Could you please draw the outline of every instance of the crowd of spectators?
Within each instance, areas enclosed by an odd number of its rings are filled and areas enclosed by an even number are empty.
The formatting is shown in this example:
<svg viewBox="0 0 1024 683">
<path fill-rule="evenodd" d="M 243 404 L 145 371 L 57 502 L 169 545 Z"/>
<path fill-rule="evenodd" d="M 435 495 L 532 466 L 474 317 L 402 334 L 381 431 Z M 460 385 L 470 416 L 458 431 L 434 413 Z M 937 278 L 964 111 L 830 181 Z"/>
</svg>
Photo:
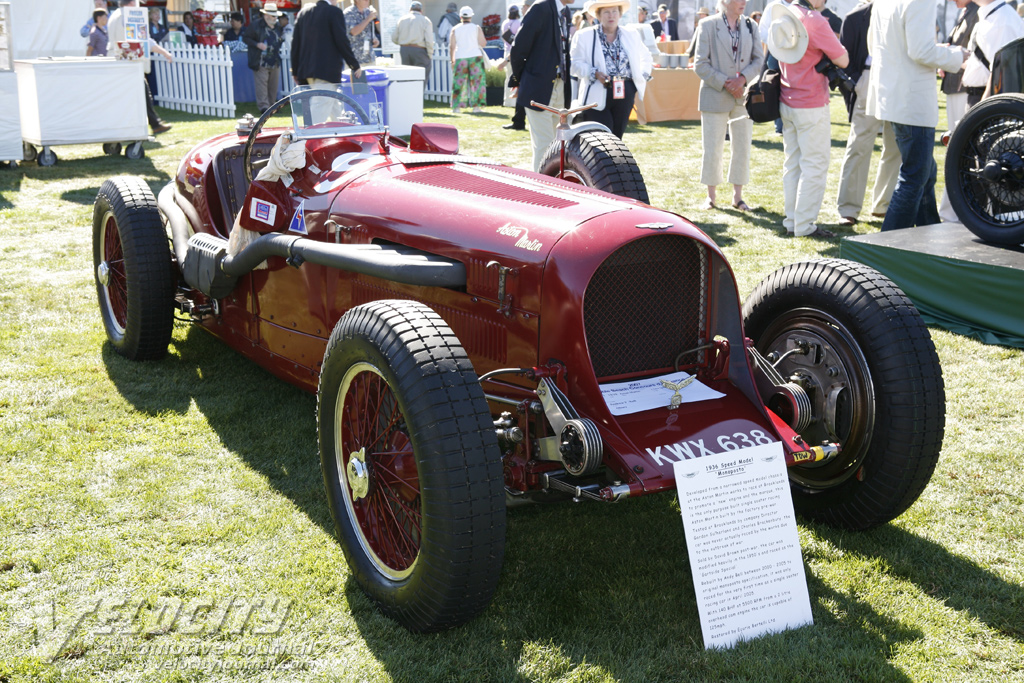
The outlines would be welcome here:
<svg viewBox="0 0 1024 683">
<path fill-rule="evenodd" d="M 506 100 L 515 100 L 516 112 L 505 129 L 530 131 L 536 169 L 553 137 L 558 119 L 530 102 L 553 107 L 595 105 L 577 118 L 602 122 L 621 139 L 636 97 L 642 98 L 661 42 L 689 39 L 690 65 L 700 80 L 698 96 L 703 148 L 700 181 L 707 189 L 706 209 L 718 209 L 716 188 L 725 181 L 732 185 L 732 208 L 747 211 L 742 189 L 749 183 L 753 126 L 743 107 L 745 91 L 765 66 L 781 71 L 780 117 L 775 126 L 783 141 L 784 228 L 793 236 L 834 236 L 818 225 L 831 158 L 830 90 L 837 86 L 836 66 L 845 73 L 848 86 L 840 88 L 850 119 L 850 132 L 842 159 L 836 209 L 843 224 L 854 225 L 861 219 L 874 144 L 881 135 L 882 147 L 869 213 L 883 219 L 882 231 L 955 219 L 944 198 L 940 213 L 934 192 L 937 170 L 933 155 L 938 114 L 938 89 L 946 95 L 947 129 L 953 130 L 966 111 L 984 96 L 994 55 L 1007 43 L 1024 37 L 1024 5 L 1016 12 L 1014 0 L 945 0 L 957 12 L 952 26 L 933 0 L 863 0 L 841 20 L 825 6 L 826 0 L 773 0 L 746 15 L 748 0 L 717 0 L 716 8 L 681 6 L 678 21 L 666 5 L 638 7 L 638 24 L 621 24 L 630 0 L 589 0 L 583 11 L 570 12 L 571 0 L 527 0 L 510 8 L 499 32 L 505 48 Z M 346 63 L 358 77 L 381 43 L 377 13 L 370 0 L 350 0 L 346 10 L 336 0 L 319 0 L 300 11 L 294 27 L 272 1 L 265 3 L 249 27 L 240 13 L 232 13 L 222 42 L 247 52 L 257 85 L 257 103 L 262 113 L 275 99 L 282 51 L 291 48 L 294 77 L 298 83 L 333 82 Z M 435 26 L 424 14 L 420 0 L 413 0 L 390 36 L 401 52 L 402 63 L 423 66 L 429 77 L 435 42 L 446 49 L 453 68 L 452 110 L 479 109 L 484 103 L 485 37 L 471 7 L 449 3 Z M 81 32 L 88 40 L 87 55 L 103 57 L 116 42 L 105 0 L 95 0 L 95 10 Z M 176 29 L 193 45 L 196 39 L 192 14 L 186 11 L 173 29 L 160 8 L 150 9 L 150 44 L 158 46 Z M 725 142 L 730 141 L 729 173 L 723 178 Z M 133 6 L 136 0 L 118 0 L 121 6 Z"/>
</svg>

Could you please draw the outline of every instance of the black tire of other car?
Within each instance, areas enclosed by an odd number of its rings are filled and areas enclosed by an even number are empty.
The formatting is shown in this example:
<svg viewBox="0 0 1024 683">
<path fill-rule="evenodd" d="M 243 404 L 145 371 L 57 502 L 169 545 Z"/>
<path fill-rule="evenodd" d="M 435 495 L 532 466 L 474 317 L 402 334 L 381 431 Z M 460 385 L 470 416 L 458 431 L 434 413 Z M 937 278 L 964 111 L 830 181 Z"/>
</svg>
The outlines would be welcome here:
<svg viewBox="0 0 1024 683">
<path fill-rule="evenodd" d="M 564 179 L 621 196 L 649 203 L 646 185 L 635 159 L 624 143 L 610 132 L 598 131 L 585 131 L 566 143 Z M 541 165 L 541 174 L 559 177 L 561 144 L 557 139 L 548 149 Z"/>
<path fill-rule="evenodd" d="M 140 178 L 123 176 L 105 180 L 99 191 L 95 202 L 93 223 L 94 267 L 100 309 L 108 338 L 117 353 L 131 360 L 152 360 L 162 358 L 166 353 L 173 327 L 173 306 L 176 286 L 170 248 L 154 196 L 146 183 Z"/>
<path fill-rule="evenodd" d="M 789 475 L 796 511 L 809 518 L 856 531 L 883 524 L 899 516 L 917 499 L 929 481 L 939 457 L 944 430 L 945 398 L 941 368 L 930 335 L 913 303 L 889 279 L 865 265 L 836 259 L 791 264 L 770 274 L 755 289 L 743 307 L 746 333 L 764 356 L 794 348 L 793 339 L 811 342 L 811 354 L 786 357 L 777 367 L 783 377 L 801 376 L 812 402 L 815 419 L 802 435 L 810 447 L 829 437 L 828 424 L 844 446 L 836 459 L 823 464 L 789 467 Z"/>
<path fill-rule="evenodd" d="M 109 142 L 107 143 L 103 143 L 102 148 L 105 155 L 112 156 L 118 156 L 122 150 L 122 146 L 120 142 Z"/>
<path fill-rule="evenodd" d="M 1024 243 L 1024 95 L 1013 93 L 991 97 L 972 107 L 958 124 L 949 142 L 945 164 L 945 175 L 948 199 L 958 218 L 968 229 L 984 241 L 1005 245 L 1018 245 Z"/>
<path fill-rule="evenodd" d="M 350 309 L 334 327 L 324 358 L 318 392 L 318 434 L 322 469 L 335 528 L 355 580 L 381 610 L 413 632 L 437 631 L 460 625 L 482 613 L 492 599 L 502 567 L 505 536 L 505 498 L 502 462 L 493 424 L 478 378 L 463 348 L 446 323 L 432 309 L 413 301 L 380 301 Z"/>
</svg>

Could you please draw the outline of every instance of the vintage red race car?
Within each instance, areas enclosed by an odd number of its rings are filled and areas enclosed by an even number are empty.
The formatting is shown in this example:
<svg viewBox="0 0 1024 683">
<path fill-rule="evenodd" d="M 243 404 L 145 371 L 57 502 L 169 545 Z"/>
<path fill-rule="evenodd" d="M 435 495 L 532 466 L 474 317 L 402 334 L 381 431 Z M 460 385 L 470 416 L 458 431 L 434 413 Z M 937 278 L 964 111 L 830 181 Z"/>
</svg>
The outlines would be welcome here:
<svg viewBox="0 0 1024 683">
<path fill-rule="evenodd" d="M 117 177 L 103 183 L 94 206 L 94 255 L 99 306 L 111 345 L 128 359 L 158 359 L 166 353 L 176 310 L 279 377 L 318 395 L 317 423 L 322 470 L 336 529 L 355 578 L 381 609 L 414 631 L 439 630 L 465 622 L 489 605 L 501 570 L 508 503 L 560 497 L 610 502 L 673 489 L 674 462 L 781 441 L 798 512 L 852 530 L 886 523 L 911 506 L 929 481 L 942 443 L 945 399 L 942 375 L 931 339 L 913 304 L 886 278 L 863 265 L 837 260 L 791 264 L 769 275 L 743 303 L 721 249 L 692 223 L 676 215 L 580 183 L 592 178 L 636 179 L 635 164 L 614 137 L 591 128 L 566 132 L 567 146 L 610 166 L 596 175 L 578 167 L 559 179 L 460 155 L 453 126 L 417 124 L 407 141 L 389 136 L 371 112 L 341 91 L 296 91 L 259 120 L 195 146 L 156 199 L 141 179 Z M 292 106 L 292 129 L 263 129 L 266 119 L 284 105 Z"/>
</svg>

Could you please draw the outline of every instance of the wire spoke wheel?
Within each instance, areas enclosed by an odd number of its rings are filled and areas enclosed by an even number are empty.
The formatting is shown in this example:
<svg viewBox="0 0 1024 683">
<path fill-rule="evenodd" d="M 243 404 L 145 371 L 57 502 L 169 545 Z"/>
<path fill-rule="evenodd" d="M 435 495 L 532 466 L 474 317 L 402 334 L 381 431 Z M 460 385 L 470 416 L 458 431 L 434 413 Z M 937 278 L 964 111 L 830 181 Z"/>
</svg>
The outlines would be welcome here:
<svg viewBox="0 0 1024 683">
<path fill-rule="evenodd" d="M 493 423 L 477 376 L 460 342 L 437 313 L 417 302 L 384 300 L 350 309 L 337 323 L 326 348 L 318 393 L 318 432 L 322 470 L 336 532 L 355 581 L 380 610 L 413 631 L 437 631 L 463 624 L 486 608 L 496 588 L 504 555 L 505 499 L 502 462 Z"/>
<path fill-rule="evenodd" d="M 1024 97 L 1018 94 L 1008 94 L 989 98 L 970 109 L 957 126 L 949 142 L 945 168 L 947 192 L 952 207 L 965 226 L 984 240 L 1000 244 L 1015 245 L 1024 242 Z"/>
<path fill-rule="evenodd" d="M 127 324 L 127 286 L 122 245 L 115 218 L 110 211 L 102 217 L 102 259 L 98 269 L 98 280 L 102 288 L 101 305 L 105 305 L 109 311 L 111 320 L 117 332 L 123 335 Z"/>
<path fill-rule="evenodd" d="M 131 360 L 160 359 L 166 354 L 172 331 L 175 278 L 169 243 L 155 199 L 147 184 L 138 177 L 121 176 L 105 181 L 98 192 L 94 207 L 93 226 L 94 273 L 100 310 L 108 339 L 116 352 Z"/>
<path fill-rule="evenodd" d="M 418 472 L 411 443 L 405 431 L 404 417 L 392 391 L 378 369 L 368 364 L 362 363 L 352 366 L 342 381 L 335 422 L 339 479 L 350 514 L 356 519 L 359 541 L 380 572 L 393 579 L 402 579 L 410 574 L 418 557 L 421 540 L 422 514 Z"/>
</svg>

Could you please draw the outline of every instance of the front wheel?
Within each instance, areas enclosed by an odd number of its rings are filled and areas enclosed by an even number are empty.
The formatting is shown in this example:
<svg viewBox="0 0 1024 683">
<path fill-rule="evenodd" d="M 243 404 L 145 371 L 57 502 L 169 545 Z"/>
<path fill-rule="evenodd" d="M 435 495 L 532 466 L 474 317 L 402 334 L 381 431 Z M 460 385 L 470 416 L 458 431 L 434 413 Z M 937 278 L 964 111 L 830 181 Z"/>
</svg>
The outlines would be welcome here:
<svg viewBox="0 0 1024 683">
<path fill-rule="evenodd" d="M 843 449 L 834 460 L 788 468 L 795 509 L 807 517 L 849 529 L 867 529 L 898 517 L 917 499 L 929 481 L 938 459 L 944 430 L 945 400 L 941 369 L 931 338 L 915 306 L 893 282 L 873 269 L 857 263 L 834 259 L 793 264 L 772 273 L 759 284 L 744 305 L 745 330 L 760 353 L 771 361 L 786 380 L 805 388 L 812 408 L 812 421 L 800 434 L 809 445 L 838 440 Z"/>
<path fill-rule="evenodd" d="M 342 317 L 331 335 L 323 363 L 318 394 L 318 432 L 322 470 L 336 530 L 355 580 L 379 608 L 413 632 L 436 631 L 460 625 L 485 610 L 493 595 L 504 559 L 505 501 L 501 456 L 484 395 L 469 359 L 449 327 L 432 309 L 410 301 L 382 301 L 353 308 Z"/>
<path fill-rule="evenodd" d="M 644 179 L 634 158 L 624 143 L 609 131 L 587 131 L 579 134 L 566 144 L 564 171 L 561 177 L 566 180 L 621 196 L 648 203 L 649 199 Z M 557 139 L 548 149 L 541 165 L 541 174 L 559 178 L 561 145 Z"/>
<path fill-rule="evenodd" d="M 135 177 L 118 177 L 103 182 L 95 201 L 93 228 L 94 254 L 94 271 L 101 314 L 109 341 L 119 354 L 131 360 L 159 359 L 165 355 L 172 331 L 175 288 L 170 249 L 154 196 L 142 179 Z"/>
<path fill-rule="evenodd" d="M 1024 95 L 1013 93 L 991 97 L 972 107 L 958 124 L 949 142 L 945 164 L 945 180 L 950 203 L 960 221 L 972 232 L 984 241 L 1010 246 L 1024 243 Z"/>
</svg>

